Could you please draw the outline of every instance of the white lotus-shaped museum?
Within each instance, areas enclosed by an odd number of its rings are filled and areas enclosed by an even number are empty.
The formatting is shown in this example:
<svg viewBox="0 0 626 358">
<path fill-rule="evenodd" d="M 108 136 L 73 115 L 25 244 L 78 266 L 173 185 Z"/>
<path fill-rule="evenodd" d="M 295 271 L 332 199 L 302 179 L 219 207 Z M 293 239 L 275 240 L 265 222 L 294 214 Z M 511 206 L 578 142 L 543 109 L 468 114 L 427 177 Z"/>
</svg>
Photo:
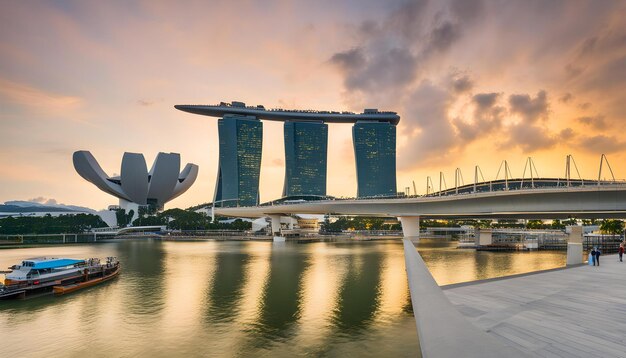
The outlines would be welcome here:
<svg viewBox="0 0 626 358">
<path fill-rule="evenodd" d="M 158 210 L 162 210 L 165 203 L 179 196 L 189 189 L 196 179 L 198 174 L 198 165 L 188 163 L 180 173 L 180 154 L 159 152 L 149 172 L 143 154 L 125 152 L 123 157 L 119 176 L 109 177 L 104 171 L 90 152 L 84 151 L 76 151 L 73 155 L 73 164 L 79 175 L 96 186 L 103 191 L 119 198 L 121 208 L 149 205 L 154 207 Z"/>
</svg>

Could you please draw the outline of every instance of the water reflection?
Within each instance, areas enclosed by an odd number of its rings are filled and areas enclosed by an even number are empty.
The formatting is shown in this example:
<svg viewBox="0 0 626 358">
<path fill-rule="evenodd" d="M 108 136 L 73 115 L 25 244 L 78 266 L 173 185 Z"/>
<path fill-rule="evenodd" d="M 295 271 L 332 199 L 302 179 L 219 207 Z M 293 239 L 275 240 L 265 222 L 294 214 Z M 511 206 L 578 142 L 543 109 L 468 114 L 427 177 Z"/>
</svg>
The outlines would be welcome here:
<svg viewBox="0 0 626 358">
<path fill-rule="evenodd" d="M 265 346 L 268 342 L 289 336 L 289 330 L 300 317 L 300 312 L 302 300 L 302 293 L 300 285 L 302 275 L 309 264 L 307 251 L 293 250 L 292 246 L 297 244 L 284 243 L 272 246 L 269 264 L 270 269 L 263 295 L 260 314 L 256 326 L 258 336 L 257 347 Z"/>
<path fill-rule="evenodd" d="M 237 313 L 242 297 L 242 292 L 245 281 L 245 273 L 251 257 L 246 253 L 239 250 L 232 251 L 220 251 L 216 253 L 214 264 L 215 270 L 212 284 L 208 291 L 209 300 L 208 303 L 208 311 L 205 316 L 209 322 L 225 322 L 232 321 Z"/>
<path fill-rule="evenodd" d="M 10 337 L 10 344 L 3 344 L 2 356 L 55 356 L 64 351 L 65 355 L 142 356 L 294 356 L 416 356 L 419 350 L 404 267 L 403 247 L 400 241 L 349 243 L 274 244 L 269 242 L 167 242 L 138 240 L 101 244 L 0 250 L 0 267 L 7 267 L 27 257 L 39 256 L 96 257 L 119 256 L 123 269 L 119 278 L 108 283 L 62 297 L 46 297 L 29 300 L 0 302 L 0 337 Z M 566 261 L 564 253 L 493 253 L 454 249 L 454 243 L 423 239 L 417 246 L 439 285 L 560 266 Z"/>
<path fill-rule="evenodd" d="M 373 319 L 376 312 L 379 306 L 380 292 L 380 282 L 383 256 L 381 252 L 369 250 L 370 249 L 362 246 L 357 249 L 352 249 L 353 253 L 344 257 L 347 265 L 347 272 L 339 289 L 337 304 L 334 310 L 332 320 L 337 329 L 337 334 L 350 335 L 355 335 L 366 329 Z"/>
</svg>

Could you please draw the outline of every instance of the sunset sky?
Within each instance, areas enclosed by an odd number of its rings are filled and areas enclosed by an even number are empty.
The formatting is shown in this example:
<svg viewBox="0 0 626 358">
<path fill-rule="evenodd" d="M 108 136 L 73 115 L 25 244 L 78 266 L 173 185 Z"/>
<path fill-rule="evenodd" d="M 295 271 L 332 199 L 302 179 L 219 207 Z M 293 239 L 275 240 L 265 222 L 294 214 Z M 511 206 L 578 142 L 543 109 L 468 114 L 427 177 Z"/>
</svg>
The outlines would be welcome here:
<svg viewBox="0 0 626 358">
<path fill-rule="evenodd" d="M 600 153 L 606 153 L 617 178 L 626 178 L 626 1 L 365 1 L 2 1 L 0 15 L 0 201 L 35 199 L 102 209 L 118 200 L 80 178 L 72 166 L 72 152 L 89 149 L 109 175 L 118 174 L 124 151 L 144 153 L 149 168 L 158 151 L 181 153 L 182 163 L 198 163 L 201 172 L 193 188 L 166 206 L 183 208 L 212 200 L 217 171 L 218 149 L 217 119 L 175 111 L 174 104 L 211 104 L 234 100 L 271 107 L 360 111 L 367 107 L 399 112 L 397 156 L 399 191 L 416 181 L 418 193 L 424 193 L 429 174 L 438 185 L 439 171 L 444 171 L 448 187 L 453 186 L 455 168 L 460 167 L 466 183 L 473 182 L 474 165 L 479 165 L 487 180 L 494 178 L 502 160 L 508 160 L 513 176 L 521 177 L 526 157 L 533 156 L 540 176 L 564 176 L 566 154 L 573 154 L 583 177 L 597 178 Z M 328 194 L 353 197 L 357 191 L 350 125 L 329 124 Z M 280 197 L 284 178 L 283 123 L 265 121 L 261 179 L 261 201 Z"/>
</svg>

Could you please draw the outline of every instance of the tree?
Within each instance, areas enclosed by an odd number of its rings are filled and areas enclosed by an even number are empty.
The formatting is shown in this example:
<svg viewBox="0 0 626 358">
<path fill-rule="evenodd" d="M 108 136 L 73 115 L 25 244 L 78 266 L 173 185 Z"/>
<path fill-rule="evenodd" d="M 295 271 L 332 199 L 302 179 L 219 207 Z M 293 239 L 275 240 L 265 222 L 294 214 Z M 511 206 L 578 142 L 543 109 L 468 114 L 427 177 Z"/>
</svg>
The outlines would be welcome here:
<svg viewBox="0 0 626 358">
<path fill-rule="evenodd" d="M 48 234 L 71 233 L 78 233 L 90 230 L 91 228 L 107 226 L 99 216 L 90 214 L 62 215 L 55 217 L 48 214 L 42 217 L 11 217 L 0 219 L 0 234 L 10 235 L 19 234 Z"/>
<path fill-rule="evenodd" d="M 526 225 L 526 228 L 529 229 L 543 229 L 547 226 L 540 220 L 529 220 Z"/>
<path fill-rule="evenodd" d="M 606 234 L 610 234 L 614 235 L 623 233 L 624 227 L 624 222 L 620 220 L 602 220 L 600 227 L 601 232 Z"/>
</svg>

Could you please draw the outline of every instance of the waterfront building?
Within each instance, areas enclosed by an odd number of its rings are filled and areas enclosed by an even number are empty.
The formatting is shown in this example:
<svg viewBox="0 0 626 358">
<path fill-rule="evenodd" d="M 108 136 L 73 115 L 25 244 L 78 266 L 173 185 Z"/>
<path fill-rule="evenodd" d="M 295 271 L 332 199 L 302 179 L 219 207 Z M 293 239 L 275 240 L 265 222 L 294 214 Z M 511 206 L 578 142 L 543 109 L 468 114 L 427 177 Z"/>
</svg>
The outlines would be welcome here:
<svg viewBox="0 0 626 358">
<path fill-rule="evenodd" d="M 259 201 L 259 182 L 262 136 L 262 125 L 260 120 L 284 121 L 285 158 L 286 166 L 283 193 L 283 197 L 326 196 L 327 154 L 328 132 L 327 123 L 355 123 L 353 133 L 358 183 L 357 196 L 362 197 L 396 195 L 396 161 L 395 157 L 396 127 L 401 118 L 394 112 L 365 109 L 362 113 L 308 110 L 266 109 L 263 105 L 249 106 L 242 102 L 222 103 L 216 105 L 175 105 L 176 109 L 190 113 L 215 117 L 222 117 L 219 121 L 220 163 L 214 201 L 217 206 L 242 206 L 257 205 Z"/>
<path fill-rule="evenodd" d="M 355 155 L 357 176 L 357 197 L 390 196 L 396 196 L 396 126 L 386 122 L 358 121 L 353 127 L 353 139 Z"/>
<path fill-rule="evenodd" d="M 128 211 L 133 210 L 136 218 L 140 206 L 148 207 L 150 211 L 162 210 L 167 202 L 181 195 L 190 188 L 197 178 L 199 167 L 194 164 L 188 164 L 180 172 L 180 155 L 176 153 L 158 153 L 151 169 L 148 171 L 143 154 L 137 153 L 124 153 L 119 176 L 110 177 L 100 166 L 92 154 L 88 151 L 81 150 L 73 153 L 73 162 L 75 169 L 80 176 L 105 192 L 119 198 L 120 208 Z"/>
<path fill-rule="evenodd" d="M 226 114 L 218 122 L 219 144 L 219 154 L 218 175 L 214 199 L 217 206 L 253 206 L 259 204 L 259 183 L 262 148 L 262 122 L 252 116 L 242 116 Z"/>
<path fill-rule="evenodd" d="M 283 191 L 283 197 L 298 196 L 326 196 L 327 157 L 328 125 L 321 122 L 300 122 L 286 121 L 284 125 L 285 160 L 286 167 L 285 174 L 285 179 Z"/>
</svg>

